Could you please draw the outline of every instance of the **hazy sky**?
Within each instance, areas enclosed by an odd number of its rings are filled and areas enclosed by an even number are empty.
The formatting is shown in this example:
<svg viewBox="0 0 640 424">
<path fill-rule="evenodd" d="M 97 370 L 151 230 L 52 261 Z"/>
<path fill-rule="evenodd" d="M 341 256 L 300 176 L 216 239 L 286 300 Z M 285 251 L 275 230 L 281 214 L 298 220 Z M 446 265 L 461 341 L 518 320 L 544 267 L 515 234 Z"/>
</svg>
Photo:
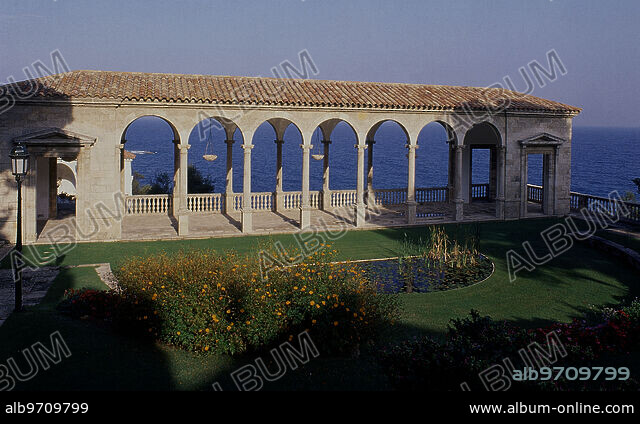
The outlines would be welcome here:
<svg viewBox="0 0 640 424">
<path fill-rule="evenodd" d="M 87 69 L 257 76 L 270 76 L 272 68 L 287 60 L 299 67 L 298 53 L 306 48 L 320 72 L 313 78 L 486 86 L 510 77 L 518 91 L 527 86 L 518 69 L 535 60 L 548 69 L 547 51 L 555 50 L 568 72 L 544 87 L 536 86 L 532 94 L 582 107 L 584 111 L 576 120 L 576 125 L 640 126 L 638 103 L 640 96 L 640 0 L 418 0 L 412 1 L 368 0 L 264 0 L 100 1 L 78 0 L 2 0 L 0 11 L 0 80 L 5 81 L 10 76 L 24 80 L 23 68 L 39 60 L 51 66 L 50 52 L 59 49 L 71 69 Z"/>
</svg>

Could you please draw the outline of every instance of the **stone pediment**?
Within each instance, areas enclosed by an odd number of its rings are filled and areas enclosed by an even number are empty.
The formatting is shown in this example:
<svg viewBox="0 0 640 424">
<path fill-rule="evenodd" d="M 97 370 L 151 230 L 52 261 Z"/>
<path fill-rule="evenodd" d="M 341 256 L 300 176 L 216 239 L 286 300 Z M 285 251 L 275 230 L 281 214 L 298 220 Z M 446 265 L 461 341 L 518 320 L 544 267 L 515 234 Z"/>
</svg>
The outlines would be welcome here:
<svg viewBox="0 0 640 424">
<path fill-rule="evenodd" d="M 13 139 L 14 143 L 23 143 L 29 146 L 70 147 L 81 147 L 92 146 L 96 141 L 96 137 L 89 136 L 58 128 L 48 128 L 42 130 L 20 136 Z"/>
<path fill-rule="evenodd" d="M 540 134 L 518 141 L 523 146 L 531 147 L 542 146 L 558 146 L 564 143 L 566 140 L 548 133 L 540 133 Z"/>
</svg>

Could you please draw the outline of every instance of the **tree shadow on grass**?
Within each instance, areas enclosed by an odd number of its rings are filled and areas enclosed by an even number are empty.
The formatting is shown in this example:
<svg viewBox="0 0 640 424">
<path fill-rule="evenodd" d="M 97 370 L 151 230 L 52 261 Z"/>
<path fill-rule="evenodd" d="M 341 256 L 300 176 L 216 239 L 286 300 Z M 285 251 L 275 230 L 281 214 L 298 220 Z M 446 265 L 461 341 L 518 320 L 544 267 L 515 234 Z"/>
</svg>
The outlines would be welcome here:
<svg viewBox="0 0 640 424">
<path fill-rule="evenodd" d="M 46 370 L 40 369 L 35 377 L 26 382 L 17 382 L 15 390 L 169 390 L 175 388 L 165 354 L 152 344 L 141 343 L 133 338 L 123 337 L 112 332 L 110 328 L 90 321 L 74 320 L 62 315 L 55 309 L 66 289 L 84 287 L 104 289 L 92 268 L 62 270 L 40 305 L 28 309 L 24 312 L 12 314 L 0 329 L 0 364 L 6 364 L 9 358 L 14 358 L 20 369 L 26 372 L 29 368 L 28 357 L 21 352 L 39 341 L 48 349 L 52 348 L 50 337 L 52 333 L 59 332 L 72 355 Z M 90 276 L 91 271 L 95 277 Z"/>
</svg>

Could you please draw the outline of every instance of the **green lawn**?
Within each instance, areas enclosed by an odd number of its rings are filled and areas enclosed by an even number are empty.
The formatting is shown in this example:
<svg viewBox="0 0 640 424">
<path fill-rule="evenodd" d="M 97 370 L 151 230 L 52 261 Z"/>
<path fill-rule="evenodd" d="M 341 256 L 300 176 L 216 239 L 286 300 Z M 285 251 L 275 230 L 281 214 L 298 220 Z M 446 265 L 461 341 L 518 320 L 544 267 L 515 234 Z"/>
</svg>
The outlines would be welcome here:
<svg viewBox="0 0 640 424">
<path fill-rule="evenodd" d="M 507 319 L 525 326 L 535 326 L 556 321 L 567 321 L 580 316 L 593 305 L 612 305 L 639 294 L 637 275 L 617 261 L 577 243 L 568 253 L 531 273 L 521 272 L 512 284 L 508 279 L 505 255 L 510 248 L 524 254 L 520 243 L 529 239 L 537 250 L 542 245 L 538 234 L 556 220 L 532 220 L 525 222 L 485 223 L 480 225 L 481 248 L 496 264 L 495 274 L 482 284 L 447 292 L 400 295 L 403 307 L 402 319 L 393 330 L 393 337 L 398 339 L 417 334 L 443 335 L 450 318 L 465 316 L 472 308 L 498 319 Z M 230 372 L 255 357 L 233 358 L 225 356 L 194 354 L 158 345 L 144 343 L 112 333 L 109 329 L 90 322 L 71 320 L 58 314 L 54 309 L 66 288 L 88 287 L 105 288 L 91 268 L 64 269 L 58 277 L 42 304 L 22 314 L 12 315 L 0 329 L 0 365 L 10 357 L 23 360 L 19 351 L 38 341 L 48 344 L 49 333 L 59 330 L 69 345 L 72 356 L 28 382 L 19 384 L 18 389 L 175 389 L 209 389 L 214 381 L 220 381 L 223 388 L 231 389 Z M 364 353 L 359 359 L 319 358 L 276 382 L 267 384 L 265 389 L 385 389 L 386 383 L 370 354 Z M 183 241 L 80 244 L 57 262 L 62 265 L 107 262 L 116 264 L 128 255 L 144 255 L 161 251 L 197 248 L 234 249 L 239 252 L 252 252 L 258 244 L 281 240 L 287 247 L 295 243 L 292 234 L 274 237 L 252 237 Z M 418 237 L 426 235 L 425 228 L 353 231 L 332 243 L 343 259 L 355 259 L 393 256 L 404 236 Z"/>
</svg>

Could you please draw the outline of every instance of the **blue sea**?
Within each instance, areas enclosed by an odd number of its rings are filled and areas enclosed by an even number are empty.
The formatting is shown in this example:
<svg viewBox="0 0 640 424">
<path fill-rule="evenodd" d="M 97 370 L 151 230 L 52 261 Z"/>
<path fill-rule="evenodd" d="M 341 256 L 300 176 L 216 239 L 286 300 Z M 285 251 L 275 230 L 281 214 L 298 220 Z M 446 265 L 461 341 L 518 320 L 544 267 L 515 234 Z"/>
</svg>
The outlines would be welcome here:
<svg viewBox="0 0 640 424">
<path fill-rule="evenodd" d="M 631 180 L 640 176 L 640 128 L 575 127 L 573 131 L 572 150 L 572 191 L 605 196 L 613 190 L 623 193 L 637 190 Z M 126 149 L 138 153 L 133 162 L 133 171 L 143 176 L 142 182 L 147 183 L 160 173 L 172 173 L 174 153 L 172 144 L 173 134 L 168 124 L 159 118 L 143 117 L 134 122 L 126 133 Z M 401 188 L 407 185 L 407 163 L 404 133 L 394 122 L 382 124 L 375 137 L 374 154 L 374 188 Z M 216 192 L 225 192 L 226 148 L 224 131 L 216 126 L 202 123 L 192 131 L 190 138 L 189 163 L 214 180 Z M 424 128 L 419 137 L 416 164 L 416 187 L 428 187 L 445 186 L 447 182 L 447 148 L 445 131 L 438 123 L 432 123 Z M 356 188 L 356 171 L 357 159 L 354 134 L 348 125 L 341 122 L 333 133 L 330 155 L 330 187 L 335 190 Z M 252 191 L 257 192 L 273 191 L 275 187 L 276 153 L 275 134 L 269 124 L 263 124 L 254 135 L 252 155 Z M 286 191 L 301 191 L 301 137 L 295 126 L 290 126 L 285 133 L 283 149 L 283 184 Z M 235 192 L 242 192 L 243 163 L 242 134 L 236 131 L 233 149 L 233 184 Z M 488 183 L 489 156 L 486 150 L 473 151 L 473 183 Z M 529 165 L 529 183 L 540 184 L 542 172 L 542 156 L 532 154 Z M 310 190 L 320 190 L 322 186 L 322 161 L 311 159 Z M 311 154 L 322 153 L 321 136 L 318 129 L 312 140 L 314 147 Z M 212 162 L 205 161 L 202 156 L 206 153 L 218 155 L 218 159 Z"/>
</svg>

